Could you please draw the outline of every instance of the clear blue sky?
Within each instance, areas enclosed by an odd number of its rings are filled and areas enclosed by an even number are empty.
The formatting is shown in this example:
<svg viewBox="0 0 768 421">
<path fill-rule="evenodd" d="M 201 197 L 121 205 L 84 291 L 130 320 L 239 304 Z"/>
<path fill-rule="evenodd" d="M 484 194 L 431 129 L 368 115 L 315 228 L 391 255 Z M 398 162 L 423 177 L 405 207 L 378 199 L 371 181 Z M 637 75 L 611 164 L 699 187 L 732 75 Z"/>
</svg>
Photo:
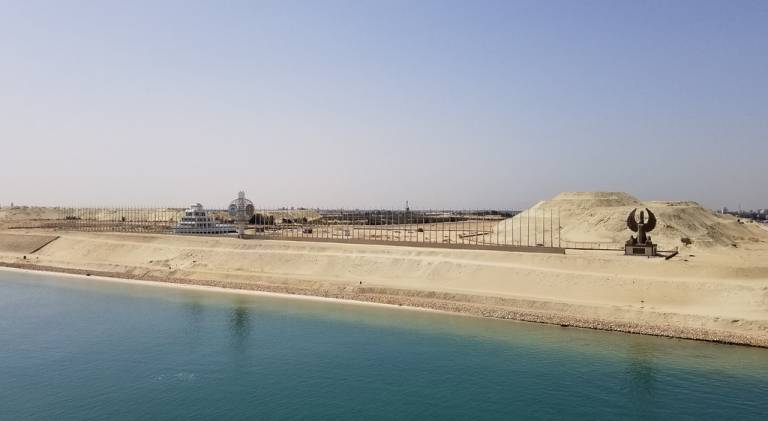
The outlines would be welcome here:
<svg viewBox="0 0 768 421">
<path fill-rule="evenodd" d="M 768 1 L 273 1 L 0 1 L 0 204 L 186 204 L 199 201 L 210 207 L 222 207 L 242 188 L 260 206 L 400 207 L 407 198 L 415 207 L 523 207 L 564 190 L 621 190 L 645 199 L 696 200 L 707 206 L 768 207 Z"/>
</svg>

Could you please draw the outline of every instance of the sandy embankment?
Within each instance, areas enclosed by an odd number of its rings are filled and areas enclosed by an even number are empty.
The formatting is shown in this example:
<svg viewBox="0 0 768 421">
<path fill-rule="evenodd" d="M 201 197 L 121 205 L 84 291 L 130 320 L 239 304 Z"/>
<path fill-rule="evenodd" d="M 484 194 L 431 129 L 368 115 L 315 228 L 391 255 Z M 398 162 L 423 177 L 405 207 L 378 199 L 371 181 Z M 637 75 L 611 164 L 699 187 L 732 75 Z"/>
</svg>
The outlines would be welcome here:
<svg viewBox="0 0 768 421">
<path fill-rule="evenodd" d="M 61 237 L 24 259 L 23 254 L 0 250 L 0 265 L 16 267 L 147 280 L 346 299 L 417 307 L 483 316 L 763 346 L 768 346 L 768 265 L 765 250 L 701 251 L 671 260 L 624 257 L 613 252 L 580 252 L 556 255 L 469 250 L 430 249 L 387 246 L 297 242 L 107 233 L 58 233 Z"/>
</svg>

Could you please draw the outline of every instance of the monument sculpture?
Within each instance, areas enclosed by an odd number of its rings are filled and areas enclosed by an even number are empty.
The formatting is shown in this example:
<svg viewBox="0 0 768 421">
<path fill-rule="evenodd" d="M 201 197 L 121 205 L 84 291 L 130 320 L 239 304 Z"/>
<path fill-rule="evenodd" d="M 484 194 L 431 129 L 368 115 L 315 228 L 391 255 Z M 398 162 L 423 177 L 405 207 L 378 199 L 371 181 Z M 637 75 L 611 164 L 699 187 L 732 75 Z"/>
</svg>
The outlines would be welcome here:
<svg viewBox="0 0 768 421">
<path fill-rule="evenodd" d="M 641 210 L 638 221 L 636 214 L 637 209 L 633 209 L 630 213 L 627 219 L 627 227 L 633 232 L 638 234 L 635 236 L 630 236 L 630 238 L 625 244 L 625 255 L 656 256 L 657 252 L 657 245 L 652 242 L 650 235 L 648 235 L 656 226 L 656 217 L 647 207 L 645 210 L 648 215 L 648 221 L 645 220 L 645 212 Z"/>
<path fill-rule="evenodd" d="M 244 238 L 245 228 L 248 222 L 253 215 L 255 210 L 254 207 L 253 202 L 246 198 L 245 197 L 245 192 L 241 191 L 238 194 L 238 198 L 231 202 L 228 208 L 228 213 L 233 219 L 237 229 L 238 237 Z"/>
</svg>

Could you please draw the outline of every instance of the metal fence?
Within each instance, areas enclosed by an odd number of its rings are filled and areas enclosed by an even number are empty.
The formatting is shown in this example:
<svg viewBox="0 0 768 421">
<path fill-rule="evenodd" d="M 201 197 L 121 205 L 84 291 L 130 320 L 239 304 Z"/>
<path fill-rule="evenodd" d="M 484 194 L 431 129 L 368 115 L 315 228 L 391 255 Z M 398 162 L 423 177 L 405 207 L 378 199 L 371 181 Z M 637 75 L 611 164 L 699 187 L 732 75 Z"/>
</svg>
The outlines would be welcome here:
<svg viewBox="0 0 768 421">
<path fill-rule="evenodd" d="M 60 217 L 54 222 L 48 222 L 49 226 L 68 230 L 81 231 L 135 232 L 140 233 L 172 233 L 186 210 L 177 208 L 137 208 L 128 207 L 124 208 L 60 208 Z"/>
<path fill-rule="evenodd" d="M 348 242 L 360 242 L 405 243 L 431 245 L 459 245 L 493 247 L 521 247 L 560 248 L 562 244 L 558 209 L 534 209 L 521 212 L 512 210 L 397 210 L 301 209 L 257 209 L 246 227 L 245 238 Z M 60 208 L 60 216 L 41 225 L 48 227 L 67 230 L 86 231 L 234 236 L 234 222 L 225 210 L 207 210 L 206 213 L 216 228 L 197 232 L 179 230 L 180 223 L 189 209 L 166 208 Z"/>
</svg>

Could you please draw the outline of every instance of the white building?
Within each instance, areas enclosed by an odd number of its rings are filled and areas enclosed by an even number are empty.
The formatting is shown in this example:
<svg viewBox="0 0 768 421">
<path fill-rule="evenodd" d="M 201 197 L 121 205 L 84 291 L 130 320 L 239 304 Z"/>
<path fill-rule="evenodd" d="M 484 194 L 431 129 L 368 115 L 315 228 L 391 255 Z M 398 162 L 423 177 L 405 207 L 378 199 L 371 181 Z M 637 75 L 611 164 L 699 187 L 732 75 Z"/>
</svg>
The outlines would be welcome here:
<svg viewBox="0 0 768 421">
<path fill-rule="evenodd" d="M 200 203 L 192 205 L 186 211 L 174 229 L 174 233 L 181 234 L 218 234 L 235 233 L 236 229 L 234 225 L 217 223 L 213 217 L 209 216 Z"/>
</svg>

